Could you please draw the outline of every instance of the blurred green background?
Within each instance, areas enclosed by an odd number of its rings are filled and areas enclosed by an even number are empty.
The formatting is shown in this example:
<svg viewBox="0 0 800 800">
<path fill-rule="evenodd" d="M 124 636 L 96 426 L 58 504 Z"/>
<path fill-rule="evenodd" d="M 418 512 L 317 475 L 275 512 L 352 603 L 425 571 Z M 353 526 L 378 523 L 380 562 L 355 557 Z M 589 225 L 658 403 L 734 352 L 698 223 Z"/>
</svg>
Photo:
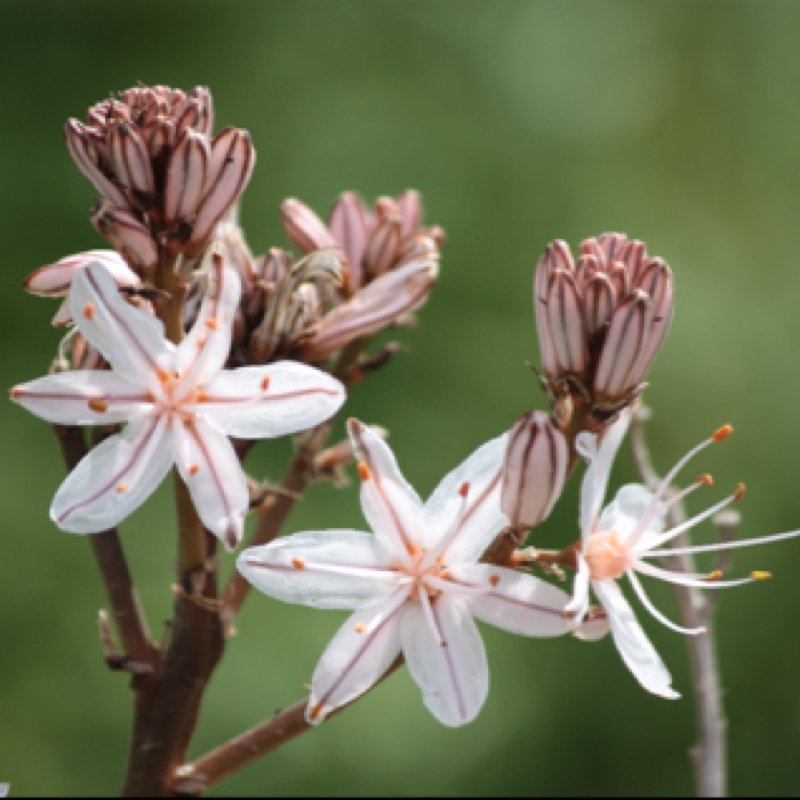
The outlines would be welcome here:
<svg viewBox="0 0 800 800">
<path fill-rule="evenodd" d="M 44 374 L 60 337 L 48 326 L 57 304 L 24 295 L 19 284 L 30 270 L 71 253 L 104 245 L 87 220 L 93 194 L 62 145 L 61 125 L 110 93 L 138 83 L 212 87 L 219 121 L 251 130 L 259 160 L 242 212 L 254 251 L 287 245 L 275 211 L 284 197 L 297 196 L 324 214 L 339 191 L 355 188 L 369 199 L 413 187 L 424 193 L 428 220 L 447 230 L 441 278 L 416 330 L 399 333 L 409 352 L 353 391 L 349 413 L 386 426 L 405 474 L 423 495 L 478 445 L 504 430 L 524 411 L 547 405 L 524 361 L 539 361 L 529 293 L 533 268 L 546 242 L 621 230 L 644 241 L 676 271 L 677 311 L 671 334 L 650 375 L 650 444 L 661 472 L 719 425 L 732 422 L 737 435 L 690 466 L 684 480 L 712 471 L 717 486 L 691 498 L 690 509 L 699 511 L 741 480 L 748 483 L 741 537 L 800 527 L 797 450 L 800 273 L 796 252 L 800 199 L 800 3 L 787 1 L 547 0 L 296 0 L 292 2 L 4 2 L 0 38 L 3 263 L 0 293 L 3 383 L 8 386 Z M 636 608 L 685 697 L 673 703 L 648 696 L 629 675 L 610 642 L 532 641 L 484 628 L 494 685 L 478 721 L 458 731 L 444 729 L 425 711 L 410 677 L 402 671 L 346 713 L 219 785 L 212 795 L 242 794 L 689 795 L 694 790 L 688 752 L 694 741 L 694 710 L 684 641 Z M 105 601 L 87 541 L 56 531 L 46 511 L 64 472 L 50 428 L 7 402 L 0 409 L 3 436 L 0 579 L 0 781 L 11 781 L 13 795 L 98 795 L 117 791 L 125 757 L 132 699 L 123 675 L 109 673 L 102 662 L 94 619 Z M 775 581 L 723 593 L 715 624 L 730 725 L 731 787 L 734 795 L 798 794 L 800 541 L 735 554 L 735 571 L 774 570 Z M 197 756 L 301 698 L 318 657 L 344 615 L 286 606 L 253 595 L 211 687 L 192 752 Z M 166 486 L 122 528 L 151 627 L 158 632 L 171 612 L 172 509 Z M 321 485 L 295 511 L 288 528 L 364 527 L 354 485 L 342 492 Z M 577 483 L 575 479 L 535 540 L 540 546 L 566 545 L 576 537 Z M 249 465 L 258 476 L 279 479 L 289 446 L 283 442 L 257 448 Z M 671 590 L 659 584 L 650 590 L 661 610 L 678 617 Z M 616 466 L 614 486 L 636 477 L 626 452 Z M 699 541 L 714 538 L 708 523 L 696 531 Z"/>
</svg>

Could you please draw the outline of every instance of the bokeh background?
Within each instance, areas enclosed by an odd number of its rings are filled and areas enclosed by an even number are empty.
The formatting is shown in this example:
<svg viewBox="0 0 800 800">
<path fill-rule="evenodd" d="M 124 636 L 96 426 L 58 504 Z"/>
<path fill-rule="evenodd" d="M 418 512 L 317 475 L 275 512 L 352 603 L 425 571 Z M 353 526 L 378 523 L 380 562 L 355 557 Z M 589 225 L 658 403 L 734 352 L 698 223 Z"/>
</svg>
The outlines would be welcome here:
<svg viewBox="0 0 800 800">
<path fill-rule="evenodd" d="M 800 527 L 798 494 L 800 275 L 796 246 L 800 205 L 800 3 L 771 0 L 601 0 L 299 0 L 292 2 L 0 2 L 0 163 L 2 378 L 7 386 L 44 374 L 60 337 L 48 324 L 57 304 L 22 294 L 25 274 L 64 255 L 104 245 L 87 220 L 93 194 L 62 145 L 61 125 L 99 99 L 137 83 L 212 87 L 219 121 L 251 130 L 259 161 L 243 206 L 243 222 L 255 252 L 286 244 L 276 213 L 280 200 L 294 195 L 324 213 L 341 190 L 356 189 L 369 199 L 415 187 L 425 194 L 428 220 L 448 230 L 441 278 L 416 330 L 398 333 L 408 352 L 352 392 L 349 413 L 388 427 L 402 467 L 423 495 L 478 445 L 509 427 L 518 414 L 547 404 L 525 362 L 539 360 L 529 293 L 533 268 L 546 242 L 621 230 L 645 242 L 676 271 L 677 309 L 673 329 L 650 375 L 650 444 L 661 472 L 723 422 L 735 425 L 735 437 L 703 454 L 684 477 L 712 471 L 718 483 L 689 502 L 697 512 L 742 480 L 749 484 L 740 536 L 750 536 Z M 694 741 L 694 713 L 685 642 L 638 610 L 685 698 L 672 703 L 646 695 L 625 670 L 611 642 L 532 641 L 485 629 L 494 687 L 479 719 L 463 730 L 446 730 L 427 713 L 409 676 L 402 671 L 349 711 L 219 785 L 212 795 L 690 795 L 694 789 L 688 751 Z M 50 428 L 7 402 L 0 407 L 3 458 L 0 467 L 0 781 L 11 781 L 13 795 L 99 795 L 116 791 L 123 768 L 132 703 L 125 676 L 105 670 L 96 636 L 96 613 L 105 601 L 87 541 L 56 531 L 46 511 L 64 472 Z M 800 541 L 735 554 L 735 571 L 773 570 L 775 581 L 723 593 L 715 625 L 730 723 L 731 789 L 735 795 L 796 795 L 800 787 L 796 753 L 800 736 L 800 581 Z M 344 615 L 285 606 L 253 595 L 211 687 L 192 752 L 197 756 L 301 698 L 319 654 Z M 170 614 L 173 544 L 171 494 L 165 486 L 122 530 L 151 626 L 158 632 Z M 318 486 L 291 516 L 288 532 L 315 527 L 364 527 L 355 491 Z M 541 546 L 566 545 L 576 537 L 577 480 L 534 540 Z M 249 464 L 254 474 L 278 480 L 289 444 L 260 445 Z M 615 486 L 636 479 L 627 451 L 616 466 Z M 650 587 L 659 608 L 678 616 L 670 589 Z M 700 542 L 715 536 L 708 523 L 696 532 Z"/>
</svg>

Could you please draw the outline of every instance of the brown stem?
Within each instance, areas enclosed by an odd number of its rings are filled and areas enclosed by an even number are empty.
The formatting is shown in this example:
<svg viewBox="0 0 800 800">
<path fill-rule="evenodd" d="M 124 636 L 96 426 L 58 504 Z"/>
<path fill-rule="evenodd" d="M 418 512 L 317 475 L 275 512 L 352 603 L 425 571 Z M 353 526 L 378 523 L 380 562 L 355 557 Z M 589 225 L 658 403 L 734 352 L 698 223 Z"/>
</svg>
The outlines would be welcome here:
<svg viewBox="0 0 800 800">
<path fill-rule="evenodd" d="M 698 741 L 690 753 L 694 769 L 697 794 L 701 797 L 723 797 L 727 795 L 726 721 L 721 692 L 719 669 L 714 640 L 710 632 L 705 635 L 687 637 L 696 706 Z M 704 594 L 696 588 L 675 585 L 674 589 L 679 605 L 683 623 L 685 627 L 711 629 L 712 605 Z M 653 468 L 644 435 L 644 422 L 648 414 L 645 408 L 634 413 L 631 429 L 631 442 L 635 461 L 643 479 L 650 489 L 654 490 L 661 481 Z M 697 572 L 693 556 L 689 554 L 675 554 L 671 559 L 676 570 L 687 573 Z M 679 502 L 673 504 L 669 510 L 670 526 L 674 527 L 686 520 L 684 505 Z M 690 544 L 688 538 L 682 534 L 673 540 L 671 547 L 684 548 Z"/>
<path fill-rule="evenodd" d="M 88 537 L 103 579 L 111 608 L 127 659 L 139 666 L 146 665 L 155 670 L 159 656 L 158 650 L 152 643 L 118 533 L 114 528 Z M 58 439 L 67 468 L 72 471 L 88 452 L 82 428 L 54 425 L 53 429 Z"/>
</svg>

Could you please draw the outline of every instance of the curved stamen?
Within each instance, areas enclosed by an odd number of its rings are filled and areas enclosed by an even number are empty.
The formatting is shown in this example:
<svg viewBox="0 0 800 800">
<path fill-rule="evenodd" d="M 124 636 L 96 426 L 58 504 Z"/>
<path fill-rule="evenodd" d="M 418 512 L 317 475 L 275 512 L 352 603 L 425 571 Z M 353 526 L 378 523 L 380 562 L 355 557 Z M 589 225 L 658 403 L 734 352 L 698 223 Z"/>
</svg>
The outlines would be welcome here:
<svg viewBox="0 0 800 800">
<path fill-rule="evenodd" d="M 642 573 L 674 584 L 707 589 L 723 588 L 742 585 L 756 581 L 761 579 L 752 577 L 728 581 L 717 580 L 715 575 L 713 580 L 698 578 L 665 570 L 640 561 L 636 566 L 637 571 Z"/>
<path fill-rule="evenodd" d="M 431 575 L 427 575 L 423 580 L 425 584 L 438 591 L 452 594 L 454 593 L 472 596 L 483 596 L 492 592 L 494 587 L 490 585 L 482 586 L 478 586 L 445 579 Z"/>
<path fill-rule="evenodd" d="M 722 550 L 746 547 L 785 540 L 800 536 L 800 530 L 796 530 L 788 532 L 757 538 L 727 542 L 721 542 L 717 544 L 710 545 L 692 546 L 684 548 L 672 548 L 668 550 L 647 552 L 647 557 L 653 556 L 657 557 L 687 554 L 693 554 L 705 552 L 716 552 Z"/>
<path fill-rule="evenodd" d="M 371 622 L 365 633 L 371 633 L 378 628 L 400 608 L 409 598 L 414 588 L 414 581 L 406 581 L 389 600 L 382 613 L 377 615 Z"/>
<path fill-rule="evenodd" d="M 709 632 L 705 628 L 699 628 L 691 629 L 682 627 L 674 623 L 663 615 L 652 603 L 649 599 L 633 570 L 627 570 L 627 574 L 636 593 L 643 604 L 650 613 L 659 621 L 667 627 L 679 633 L 690 635 L 697 635 Z"/>
<path fill-rule="evenodd" d="M 459 494 L 462 499 L 461 504 L 455 519 L 450 529 L 434 546 L 425 556 L 419 566 L 419 571 L 424 572 L 430 569 L 436 562 L 438 558 L 442 556 L 456 537 L 459 531 L 464 519 L 467 506 L 467 498 L 469 491 L 469 483 L 463 483 L 459 490 Z"/>
</svg>

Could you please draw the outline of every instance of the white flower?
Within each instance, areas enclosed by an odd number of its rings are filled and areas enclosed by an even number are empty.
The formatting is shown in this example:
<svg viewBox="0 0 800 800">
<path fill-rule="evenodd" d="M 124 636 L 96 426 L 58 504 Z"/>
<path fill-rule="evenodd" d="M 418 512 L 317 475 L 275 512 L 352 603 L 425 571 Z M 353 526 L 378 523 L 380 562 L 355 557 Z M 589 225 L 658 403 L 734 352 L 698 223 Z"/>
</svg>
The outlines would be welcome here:
<svg viewBox="0 0 800 800">
<path fill-rule="evenodd" d="M 497 534 L 509 523 L 499 506 L 507 434 L 487 443 L 444 479 L 425 505 L 404 479 L 390 449 L 377 434 L 354 419 L 349 422 L 349 432 L 360 462 L 362 508 L 375 535 L 352 530 L 310 531 L 242 552 L 236 564 L 244 576 L 263 592 L 282 601 L 307 604 L 314 607 L 356 610 L 327 647 L 314 673 L 306 716 L 313 725 L 369 689 L 385 672 L 402 651 L 413 678 L 421 688 L 426 706 L 446 726 L 460 726 L 475 718 L 486 698 L 490 681 L 485 651 L 473 617 L 518 634 L 537 637 L 558 636 L 573 629 L 563 612 L 569 598 L 564 592 L 531 576 L 477 562 Z"/>
<path fill-rule="evenodd" d="M 134 510 L 156 489 L 172 465 L 176 463 L 204 525 L 231 549 L 238 544 L 249 499 L 245 477 L 229 437 L 264 438 L 288 434 L 316 425 L 333 415 L 344 402 L 344 389 L 338 381 L 317 369 L 291 362 L 222 371 L 230 350 L 232 322 L 240 294 L 239 276 L 215 254 L 210 260 L 210 286 L 193 329 L 177 347 L 165 339 L 162 322 L 123 301 L 112 277 L 101 262 L 94 262 L 77 273 L 69 292 L 70 310 L 80 332 L 110 363 L 114 371 L 83 370 L 48 376 L 12 389 L 11 398 L 47 421 L 63 425 L 106 425 L 129 422 L 123 433 L 109 437 L 85 457 L 58 490 L 51 507 L 51 517 L 61 529 L 76 533 L 96 533 L 115 525 Z"/>
<path fill-rule="evenodd" d="M 621 488 L 613 502 L 600 513 L 613 460 L 630 422 L 629 413 L 615 423 L 598 446 L 596 434 L 582 433 L 577 437 L 576 448 L 589 462 L 582 484 L 580 518 L 581 544 L 573 599 L 567 610 L 579 624 L 589 608 L 589 587 L 605 607 L 614 641 L 625 663 L 644 688 L 654 694 L 670 699 L 680 697 L 671 687 L 671 676 L 640 626 L 616 582 L 620 577 L 627 576 L 638 596 L 649 612 L 669 628 L 690 635 L 706 633 L 706 628 L 686 629 L 670 621 L 652 605 L 638 578 L 636 572 L 677 584 L 703 588 L 719 588 L 738 585 L 769 577 L 767 573 L 753 573 L 749 579 L 720 581 L 721 574 L 686 574 L 664 570 L 647 562 L 644 558 L 673 556 L 682 553 L 707 552 L 764 543 L 798 535 L 798 531 L 766 537 L 697 547 L 659 549 L 672 539 L 741 497 L 745 487 L 741 484 L 736 492 L 692 519 L 664 532 L 665 511 L 696 488 L 712 483 L 709 475 L 703 475 L 690 486 L 665 501 L 664 496 L 677 473 L 691 457 L 708 445 L 726 439 L 732 429 L 726 425 L 684 456 L 666 476 L 653 494 L 640 485 L 629 485 Z"/>
</svg>

